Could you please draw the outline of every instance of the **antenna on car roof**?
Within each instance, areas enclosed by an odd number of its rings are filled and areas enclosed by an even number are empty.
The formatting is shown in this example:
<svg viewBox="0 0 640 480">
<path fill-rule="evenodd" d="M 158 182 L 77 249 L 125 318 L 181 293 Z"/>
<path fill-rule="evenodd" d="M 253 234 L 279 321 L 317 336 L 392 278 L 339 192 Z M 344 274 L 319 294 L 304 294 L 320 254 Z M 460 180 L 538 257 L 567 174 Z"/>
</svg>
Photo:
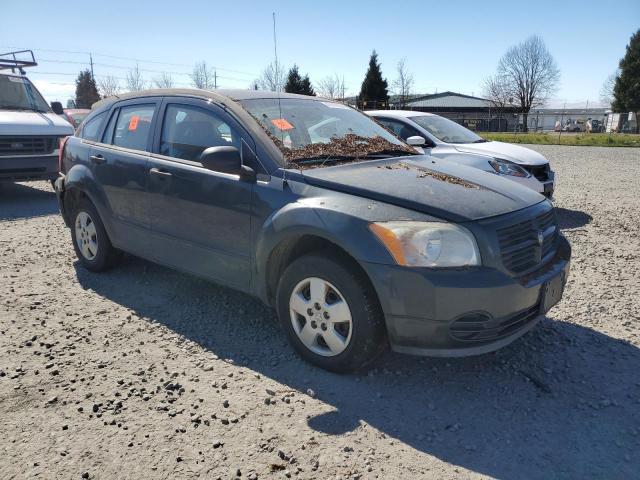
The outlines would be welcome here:
<svg viewBox="0 0 640 480">
<path fill-rule="evenodd" d="M 274 57 L 275 64 L 274 65 L 274 73 L 277 97 L 278 101 L 279 113 L 279 118 L 282 119 L 282 114 L 280 90 L 279 79 L 279 69 L 277 49 L 276 22 L 276 16 L 275 12 L 272 12 L 273 26 Z M 283 181 L 286 185 L 286 169 L 283 169 Z M 284 135 L 283 130 L 280 130 L 281 140 L 284 145 Z"/>
</svg>

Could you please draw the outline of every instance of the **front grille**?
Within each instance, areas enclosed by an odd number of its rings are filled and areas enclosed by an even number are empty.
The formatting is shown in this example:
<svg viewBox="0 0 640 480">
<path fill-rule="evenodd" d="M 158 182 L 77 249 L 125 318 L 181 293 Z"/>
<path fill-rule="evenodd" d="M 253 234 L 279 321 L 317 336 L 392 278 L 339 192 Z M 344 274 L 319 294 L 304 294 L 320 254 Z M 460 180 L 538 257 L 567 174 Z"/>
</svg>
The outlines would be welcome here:
<svg viewBox="0 0 640 480">
<path fill-rule="evenodd" d="M 455 340 L 470 342 L 485 342 L 497 340 L 501 338 L 509 336 L 525 326 L 532 321 L 538 316 L 540 309 L 539 305 L 537 304 L 505 319 L 492 319 L 488 315 L 481 313 L 466 315 L 453 322 L 450 328 L 450 334 Z"/>
<path fill-rule="evenodd" d="M 48 137 L 40 136 L 36 137 L 18 136 L 0 136 L 0 156 L 25 155 L 35 155 L 50 154 L 55 150 L 57 137 Z"/>
<path fill-rule="evenodd" d="M 537 166 L 533 166 L 521 165 L 523 168 L 537 179 L 542 182 L 549 180 L 550 165 L 548 163 L 543 165 Z"/>
<path fill-rule="evenodd" d="M 555 254 L 558 235 L 558 231 L 555 211 L 552 209 L 534 218 L 506 227 L 497 230 L 498 238 L 503 265 L 510 271 L 516 274 L 522 274 L 532 270 L 539 266 Z"/>
</svg>

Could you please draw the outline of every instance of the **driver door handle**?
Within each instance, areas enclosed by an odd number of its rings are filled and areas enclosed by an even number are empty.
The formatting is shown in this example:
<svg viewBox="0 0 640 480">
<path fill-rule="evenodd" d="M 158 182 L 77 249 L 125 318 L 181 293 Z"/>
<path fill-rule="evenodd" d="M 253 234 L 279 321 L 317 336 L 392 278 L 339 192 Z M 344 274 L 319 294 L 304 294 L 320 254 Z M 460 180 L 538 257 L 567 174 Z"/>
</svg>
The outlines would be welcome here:
<svg viewBox="0 0 640 480">
<path fill-rule="evenodd" d="M 96 154 L 98 155 L 91 155 L 90 158 L 91 162 L 97 165 L 104 163 L 107 160 L 100 154 Z"/>
<path fill-rule="evenodd" d="M 172 175 L 171 173 L 165 170 L 160 169 L 153 167 L 155 168 L 152 168 L 148 171 L 152 174 L 157 175 L 165 177 L 171 177 Z"/>
</svg>

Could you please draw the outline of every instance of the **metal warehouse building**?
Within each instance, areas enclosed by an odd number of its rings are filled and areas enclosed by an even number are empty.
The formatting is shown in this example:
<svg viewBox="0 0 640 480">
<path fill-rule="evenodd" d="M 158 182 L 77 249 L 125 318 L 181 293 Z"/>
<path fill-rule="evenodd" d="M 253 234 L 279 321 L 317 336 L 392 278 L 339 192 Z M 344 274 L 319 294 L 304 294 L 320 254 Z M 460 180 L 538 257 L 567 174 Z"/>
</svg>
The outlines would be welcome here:
<svg viewBox="0 0 640 480">
<path fill-rule="evenodd" d="M 448 91 L 440 93 L 425 95 L 415 96 L 402 107 L 397 97 L 390 100 L 391 108 L 412 110 L 438 114 L 455 121 L 474 131 L 513 131 L 522 130 L 523 116 L 519 113 L 519 109 L 515 104 L 501 109 L 497 108 L 487 99 Z M 557 121 L 564 126 L 567 122 L 584 121 L 591 119 L 595 119 L 606 122 L 607 110 L 603 108 L 563 109 L 539 108 L 530 110 L 527 122 L 530 131 L 542 130 L 548 131 L 554 130 Z"/>
</svg>

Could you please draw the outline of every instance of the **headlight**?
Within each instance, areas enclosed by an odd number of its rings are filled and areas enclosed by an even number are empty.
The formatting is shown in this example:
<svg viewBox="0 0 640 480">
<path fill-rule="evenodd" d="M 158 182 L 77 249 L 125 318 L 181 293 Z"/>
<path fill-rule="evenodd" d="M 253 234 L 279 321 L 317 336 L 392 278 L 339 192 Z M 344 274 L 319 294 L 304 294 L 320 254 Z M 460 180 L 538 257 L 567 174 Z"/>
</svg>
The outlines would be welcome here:
<svg viewBox="0 0 640 480">
<path fill-rule="evenodd" d="M 525 178 L 530 176 L 528 172 L 523 168 L 518 165 L 508 161 L 499 158 L 495 158 L 489 161 L 489 163 L 494 170 L 499 174 L 520 177 Z"/>
<path fill-rule="evenodd" d="M 385 246 L 399 265 L 430 267 L 434 268 L 445 267 L 458 267 L 480 265 L 480 256 L 474 236 L 465 228 L 454 224 L 433 222 L 397 221 L 370 224 L 370 229 Z"/>
</svg>

